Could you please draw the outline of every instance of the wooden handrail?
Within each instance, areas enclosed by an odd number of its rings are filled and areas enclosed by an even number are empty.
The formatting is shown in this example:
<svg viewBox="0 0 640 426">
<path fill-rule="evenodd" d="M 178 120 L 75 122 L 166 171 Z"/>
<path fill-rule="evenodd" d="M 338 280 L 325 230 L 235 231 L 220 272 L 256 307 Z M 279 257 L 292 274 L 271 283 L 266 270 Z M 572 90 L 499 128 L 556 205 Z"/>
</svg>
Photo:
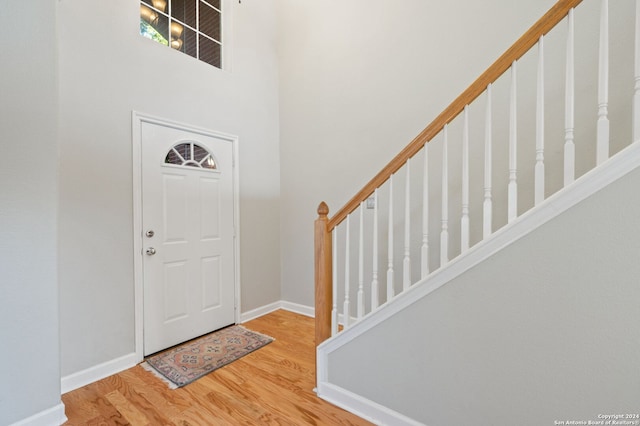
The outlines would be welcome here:
<svg viewBox="0 0 640 426">
<path fill-rule="evenodd" d="M 561 21 L 569 12 L 573 8 L 580 4 L 583 0 L 560 0 L 497 60 L 472 84 L 417 136 L 347 203 L 328 221 L 327 226 L 329 233 L 339 224 L 365 200 L 393 174 L 401 168 L 407 161 L 421 150 L 423 146 L 434 138 L 443 128 L 463 111 L 464 107 L 472 102 L 485 91 L 488 85 L 494 82 L 509 69 L 513 62 L 518 60 L 536 44 L 541 36 L 545 35 Z"/>
</svg>

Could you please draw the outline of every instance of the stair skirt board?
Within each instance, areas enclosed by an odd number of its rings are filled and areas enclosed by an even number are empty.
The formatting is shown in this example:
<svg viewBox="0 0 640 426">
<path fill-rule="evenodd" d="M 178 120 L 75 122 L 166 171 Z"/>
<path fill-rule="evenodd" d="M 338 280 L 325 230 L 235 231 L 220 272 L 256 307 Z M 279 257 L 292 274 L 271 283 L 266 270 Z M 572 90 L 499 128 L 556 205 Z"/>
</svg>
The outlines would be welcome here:
<svg viewBox="0 0 640 426">
<path fill-rule="evenodd" d="M 324 398 L 323 394 L 329 394 L 328 390 L 335 391 L 339 388 L 328 382 L 328 358 L 329 354 L 441 287 L 453 279 L 534 230 L 640 166 L 640 139 L 625 148 L 594 169 L 584 174 L 568 187 L 562 189 L 493 234 L 424 279 L 420 281 L 382 306 L 377 310 L 366 315 L 358 322 L 319 345 L 317 349 L 317 371 L 319 396 Z M 345 398 L 339 401 L 342 408 L 359 415 L 358 410 L 359 406 L 349 407 L 349 401 L 357 402 L 352 398 Z M 341 396 L 349 391 L 341 390 Z M 357 397 L 365 401 L 365 398 Z"/>
</svg>

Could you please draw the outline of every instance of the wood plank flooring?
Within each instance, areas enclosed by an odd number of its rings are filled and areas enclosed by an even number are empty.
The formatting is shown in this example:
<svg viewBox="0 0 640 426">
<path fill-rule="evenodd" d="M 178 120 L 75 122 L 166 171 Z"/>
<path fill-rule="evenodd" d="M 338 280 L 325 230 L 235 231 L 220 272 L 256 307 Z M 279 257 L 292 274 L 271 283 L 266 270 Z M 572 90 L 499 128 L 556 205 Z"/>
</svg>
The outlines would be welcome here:
<svg viewBox="0 0 640 426">
<path fill-rule="evenodd" d="M 177 425 L 181 426 L 210 425 L 368 425 L 371 424 L 318 398 L 313 391 L 315 385 L 314 344 L 314 319 L 286 311 L 280 310 L 243 324 L 248 328 L 275 337 L 274 342 L 182 388 L 173 390 L 151 373 L 138 366 L 63 395 L 68 421 L 65 425 Z"/>
</svg>

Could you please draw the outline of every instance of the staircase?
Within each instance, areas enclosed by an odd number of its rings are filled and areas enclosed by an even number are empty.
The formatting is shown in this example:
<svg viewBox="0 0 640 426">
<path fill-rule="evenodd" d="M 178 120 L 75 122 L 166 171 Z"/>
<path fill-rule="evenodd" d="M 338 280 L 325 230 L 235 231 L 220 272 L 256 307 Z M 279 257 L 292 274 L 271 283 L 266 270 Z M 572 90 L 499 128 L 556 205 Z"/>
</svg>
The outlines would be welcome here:
<svg viewBox="0 0 640 426">
<path fill-rule="evenodd" d="M 640 412 L 640 331 L 638 246 L 640 205 L 636 189 L 640 183 L 640 144 L 635 141 L 640 132 L 640 10 L 639 1 L 561 0 L 528 31 L 336 214 L 329 218 L 329 208 L 322 202 L 315 225 L 316 253 L 316 326 L 318 395 L 377 424 L 419 424 L 538 425 L 571 420 L 598 421 L 605 412 Z"/>
</svg>

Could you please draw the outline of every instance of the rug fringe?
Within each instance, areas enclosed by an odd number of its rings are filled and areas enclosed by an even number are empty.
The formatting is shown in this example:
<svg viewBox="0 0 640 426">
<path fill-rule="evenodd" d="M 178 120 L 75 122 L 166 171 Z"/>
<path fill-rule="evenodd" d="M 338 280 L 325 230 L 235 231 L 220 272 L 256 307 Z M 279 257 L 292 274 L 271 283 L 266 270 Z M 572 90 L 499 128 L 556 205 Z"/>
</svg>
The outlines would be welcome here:
<svg viewBox="0 0 640 426">
<path fill-rule="evenodd" d="M 271 342 L 275 341 L 276 339 L 271 336 L 267 335 L 263 333 L 257 332 L 253 330 L 247 328 L 240 324 L 237 324 L 236 326 L 242 329 L 269 339 L 271 339 Z"/>
<path fill-rule="evenodd" d="M 178 387 L 177 385 L 169 380 L 152 367 L 152 366 L 145 361 L 140 364 L 139 365 L 144 369 L 147 371 L 151 372 L 154 376 L 158 378 L 166 384 L 171 389 L 177 389 Z"/>
</svg>

